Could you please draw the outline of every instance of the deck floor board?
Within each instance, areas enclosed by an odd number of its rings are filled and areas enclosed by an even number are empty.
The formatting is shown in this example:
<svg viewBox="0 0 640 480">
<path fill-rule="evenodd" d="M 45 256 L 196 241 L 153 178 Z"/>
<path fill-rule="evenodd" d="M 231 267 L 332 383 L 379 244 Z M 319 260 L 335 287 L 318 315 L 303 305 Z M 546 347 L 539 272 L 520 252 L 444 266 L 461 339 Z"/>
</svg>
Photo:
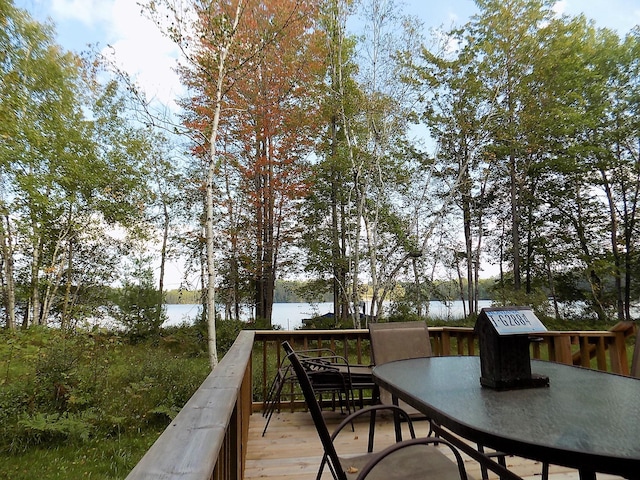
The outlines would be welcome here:
<svg viewBox="0 0 640 480">
<path fill-rule="evenodd" d="M 265 480 L 314 480 L 322 457 L 322 447 L 309 413 L 305 412 L 283 412 L 274 414 L 264 438 L 262 434 L 266 420 L 258 413 L 254 413 L 250 418 L 249 435 L 244 480 L 260 479 Z M 336 448 L 341 455 L 365 452 L 367 443 L 368 421 L 363 421 L 354 425 L 354 431 L 346 427 L 336 441 Z M 507 457 L 507 467 L 525 480 L 541 480 L 541 463 L 517 457 Z M 394 442 L 395 436 L 391 419 L 383 419 L 377 423 L 376 438 L 376 451 Z M 558 466 L 550 466 L 550 480 L 579 480 L 578 471 Z M 479 465 L 469 457 L 465 457 L 467 472 L 471 477 L 477 480 L 481 478 Z M 344 417 L 339 412 L 326 411 L 325 418 L 331 432 Z M 415 421 L 417 435 L 426 435 L 428 431 L 428 423 L 424 421 Z M 598 480 L 617 480 L 621 477 L 598 474 Z M 325 470 L 322 480 L 332 478 L 329 472 Z M 490 474 L 490 478 L 497 478 L 496 474 Z"/>
</svg>

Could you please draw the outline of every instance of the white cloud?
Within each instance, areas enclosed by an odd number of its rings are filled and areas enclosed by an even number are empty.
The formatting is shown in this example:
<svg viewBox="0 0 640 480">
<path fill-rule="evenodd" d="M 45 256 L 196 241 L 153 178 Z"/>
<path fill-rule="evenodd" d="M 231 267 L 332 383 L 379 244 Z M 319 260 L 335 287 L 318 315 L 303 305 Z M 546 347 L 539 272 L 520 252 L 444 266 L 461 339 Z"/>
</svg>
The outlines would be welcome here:
<svg viewBox="0 0 640 480">
<path fill-rule="evenodd" d="M 105 26 L 108 42 L 112 49 L 105 48 L 103 53 L 113 55 L 115 61 L 118 66 L 128 72 L 137 82 L 150 99 L 155 99 L 174 109 L 173 99 L 182 91 L 178 76 L 174 70 L 179 49 L 170 40 L 163 36 L 156 25 L 150 20 L 143 16 L 137 2 L 130 0 L 114 0 L 111 4 L 111 9 L 107 18 Z"/>
<path fill-rule="evenodd" d="M 74 20 L 79 21 L 87 26 L 91 26 L 108 18 L 111 7 L 111 2 L 106 0 L 52 0 L 51 5 L 51 10 L 53 17 L 62 20 Z"/>
<path fill-rule="evenodd" d="M 614 29 L 619 35 L 625 35 L 635 26 L 640 22 L 640 13 L 637 0 L 610 0 L 606 2 L 601 0 L 559 0 L 554 7 L 554 11 L 571 15 L 577 15 L 584 14 L 587 19 L 594 20 L 596 27 Z"/>
<path fill-rule="evenodd" d="M 183 91 L 178 77 L 174 70 L 178 53 L 177 47 L 168 39 L 163 36 L 157 26 L 142 14 L 141 9 L 136 0 L 51 0 L 48 6 L 49 13 L 57 24 L 64 24 L 64 28 L 73 30 L 76 22 L 79 36 L 81 32 L 93 34 L 94 38 L 83 38 L 83 44 L 97 42 L 103 46 L 102 53 L 131 76 L 150 99 L 155 99 L 172 109 L 176 109 L 175 98 Z M 32 0 L 44 6 L 47 0 Z"/>
<path fill-rule="evenodd" d="M 554 13 L 558 16 L 560 16 L 564 14 L 566 10 L 567 4 L 566 0 L 559 0 L 553 5 L 552 9 Z"/>
</svg>

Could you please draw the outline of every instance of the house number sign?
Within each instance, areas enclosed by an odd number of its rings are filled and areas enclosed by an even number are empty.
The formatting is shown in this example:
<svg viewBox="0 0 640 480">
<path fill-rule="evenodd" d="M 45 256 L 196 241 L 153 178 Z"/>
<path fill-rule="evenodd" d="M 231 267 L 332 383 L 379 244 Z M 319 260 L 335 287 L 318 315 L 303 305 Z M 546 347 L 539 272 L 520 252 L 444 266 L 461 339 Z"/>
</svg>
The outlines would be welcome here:
<svg viewBox="0 0 640 480">
<path fill-rule="evenodd" d="M 499 335 L 509 335 L 533 333 L 547 331 L 547 330 L 531 309 L 520 309 L 516 310 L 498 309 L 494 310 L 488 309 L 483 310 Z"/>
</svg>

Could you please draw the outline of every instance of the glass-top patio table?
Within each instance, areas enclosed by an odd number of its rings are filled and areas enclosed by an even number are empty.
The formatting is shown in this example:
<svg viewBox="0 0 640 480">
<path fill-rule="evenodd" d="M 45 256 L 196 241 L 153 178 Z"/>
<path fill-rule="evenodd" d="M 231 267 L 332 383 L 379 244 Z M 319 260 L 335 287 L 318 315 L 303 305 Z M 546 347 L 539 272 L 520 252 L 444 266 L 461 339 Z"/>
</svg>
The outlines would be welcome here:
<svg viewBox="0 0 640 480">
<path fill-rule="evenodd" d="M 531 360 L 532 373 L 549 377 L 550 386 L 546 387 L 499 391 L 480 386 L 480 358 L 472 356 L 434 357 L 398 361 L 376 366 L 373 370 L 374 382 L 431 418 L 437 431 L 445 438 L 451 439 L 448 430 L 472 442 L 514 455 L 578 469 L 581 479 L 595 479 L 595 472 L 615 474 L 631 479 L 640 479 L 640 380 L 613 374 L 551 362 Z M 476 450 L 459 441 L 458 445 L 472 455 L 477 455 Z"/>
</svg>

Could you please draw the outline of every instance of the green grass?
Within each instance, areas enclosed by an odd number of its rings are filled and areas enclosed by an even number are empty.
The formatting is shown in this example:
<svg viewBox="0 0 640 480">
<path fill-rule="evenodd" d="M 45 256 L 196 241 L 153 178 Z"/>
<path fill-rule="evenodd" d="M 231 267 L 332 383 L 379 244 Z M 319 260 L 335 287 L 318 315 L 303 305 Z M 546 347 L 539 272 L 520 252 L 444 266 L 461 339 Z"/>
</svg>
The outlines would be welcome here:
<svg viewBox="0 0 640 480">
<path fill-rule="evenodd" d="M 129 473 L 152 444 L 163 429 L 159 428 L 136 432 L 132 432 L 127 435 L 96 439 L 80 444 L 73 443 L 33 447 L 22 453 L 9 455 L 4 454 L 0 455 L 0 462 L 2 466 L 0 473 L 0 479 L 16 480 L 51 479 L 69 480 L 82 479 L 122 479 Z"/>
</svg>

